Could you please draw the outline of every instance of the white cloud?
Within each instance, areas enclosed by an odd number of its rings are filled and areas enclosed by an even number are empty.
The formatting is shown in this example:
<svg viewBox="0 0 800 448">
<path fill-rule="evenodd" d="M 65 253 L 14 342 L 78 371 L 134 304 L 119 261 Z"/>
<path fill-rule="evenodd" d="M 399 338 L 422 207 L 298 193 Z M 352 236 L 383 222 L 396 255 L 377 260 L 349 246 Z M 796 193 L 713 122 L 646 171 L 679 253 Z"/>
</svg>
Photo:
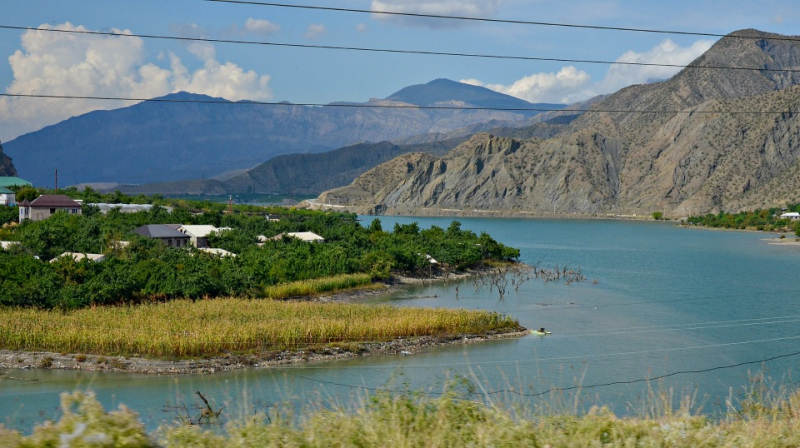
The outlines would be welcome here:
<svg viewBox="0 0 800 448">
<path fill-rule="evenodd" d="M 356 31 L 363 33 L 369 30 L 367 25 L 363 23 L 359 23 L 356 27 Z"/>
<path fill-rule="evenodd" d="M 469 84 L 481 86 L 506 94 L 532 102 L 563 103 L 568 104 L 594 96 L 593 87 L 591 77 L 587 72 L 579 70 L 571 66 L 562 68 L 558 73 L 537 73 L 522 78 L 509 85 L 493 84 L 485 84 L 478 80 L 473 79 L 460 81 Z"/>
<path fill-rule="evenodd" d="M 203 67 L 193 70 L 188 69 L 175 54 L 169 53 L 157 59 L 169 59 L 169 67 L 164 67 L 145 61 L 145 47 L 142 39 L 134 37 L 90 36 L 27 30 L 21 37 L 21 48 L 8 58 L 15 78 L 4 92 L 11 94 L 31 94 L 151 98 L 182 90 L 222 97 L 232 100 L 265 100 L 272 97 L 268 76 L 245 70 L 232 62 L 221 63 L 217 60 L 215 48 L 207 43 L 192 43 L 187 49 L 203 62 Z M 110 109 L 132 104 L 115 102 L 86 100 L 29 99 L 4 97 L 0 99 L 0 139 L 8 140 L 17 136 L 95 109 Z M 66 23 L 52 27 L 65 30 L 88 31 L 85 27 Z M 127 30 L 113 29 L 115 33 L 132 34 Z"/>
<path fill-rule="evenodd" d="M 373 0 L 371 4 L 371 12 L 394 12 L 448 16 L 481 17 L 491 17 L 496 13 L 503 0 Z M 422 26 L 432 28 L 451 28 L 464 26 L 472 22 L 465 21 L 429 18 L 418 18 L 403 16 L 395 16 L 383 14 L 372 14 L 373 18 L 387 22 L 415 26 Z"/>
<path fill-rule="evenodd" d="M 698 41 L 688 47 L 681 47 L 669 39 L 665 39 L 660 44 L 648 51 L 641 53 L 628 51 L 615 61 L 619 62 L 650 63 L 683 66 L 687 65 L 712 47 L 713 42 L 708 40 Z M 598 85 L 598 89 L 603 93 L 610 93 L 633 84 L 640 84 L 669 78 L 680 71 L 680 67 L 647 66 L 637 65 L 627 65 L 613 64 L 609 69 L 605 77 Z"/>
<path fill-rule="evenodd" d="M 280 26 L 269 21 L 261 19 L 248 18 L 244 25 L 244 32 L 255 35 L 267 36 L 272 35 L 280 31 Z"/>
<path fill-rule="evenodd" d="M 597 95 L 611 93 L 629 85 L 645 83 L 669 78 L 680 71 L 681 67 L 668 67 L 614 64 L 609 67 L 604 78 L 600 81 L 594 81 L 588 73 L 571 66 L 562 68 L 558 73 L 541 72 L 526 76 L 508 85 L 485 83 L 475 78 L 461 81 L 469 84 L 481 86 L 532 102 L 552 102 L 568 104 L 585 100 Z M 652 49 L 642 53 L 631 51 L 625 53 L 615 61 L 620 62 L 653 63 L 680 66 L 687 65 L 710 48 L 713 42 L 709 41 L 698 41 L 688 47 L 682 47 L 667 39 Z"/>
<path fill-rule="evenodd" d="M 327 29 L 324 24 L 310 24 L 304 36 L 307 39 L 312 39 L 310 40 L 316 39 L 323 35 L 327 33 Z"/>
</svg>

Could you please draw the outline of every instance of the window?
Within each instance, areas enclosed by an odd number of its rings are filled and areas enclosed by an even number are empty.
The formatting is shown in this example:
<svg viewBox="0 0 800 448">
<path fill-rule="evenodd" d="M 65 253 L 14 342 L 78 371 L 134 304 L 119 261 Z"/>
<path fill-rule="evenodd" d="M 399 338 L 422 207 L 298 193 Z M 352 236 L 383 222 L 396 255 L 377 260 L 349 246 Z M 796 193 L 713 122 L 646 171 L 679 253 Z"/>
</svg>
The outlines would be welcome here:
<svg viewBox="0 0 800 448">
<path fill-rule="evenodd" d="M 73 208 L 72 210 L 72 214 L 76 214 L 78 213 L 78 209 L 77 208 Z"/>
<path fill-rule="evenodd" d="M 50 214 L 54 214 L 56 211 L 56 209 L 54 208 L 50 208 Z"/>
</svg>

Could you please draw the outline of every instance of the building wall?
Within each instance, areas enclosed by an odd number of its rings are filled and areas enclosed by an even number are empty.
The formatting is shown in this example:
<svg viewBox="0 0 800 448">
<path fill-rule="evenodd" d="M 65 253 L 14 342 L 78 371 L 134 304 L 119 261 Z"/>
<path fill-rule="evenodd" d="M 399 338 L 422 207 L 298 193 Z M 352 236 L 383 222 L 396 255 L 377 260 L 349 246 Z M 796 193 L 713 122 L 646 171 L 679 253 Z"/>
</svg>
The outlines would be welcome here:
<svg viewBox="0 0 800 448">
<path fill-rule="evenodd" d="M 24 207 L 20 207 L 20 222 L 25 219 L 29 219 L 33 221 L 38 221 L 47 219 L 60 210 L 66 210 L 70 214 L 81 214 L 81 207 L 56 208 Z"/>
</svg>

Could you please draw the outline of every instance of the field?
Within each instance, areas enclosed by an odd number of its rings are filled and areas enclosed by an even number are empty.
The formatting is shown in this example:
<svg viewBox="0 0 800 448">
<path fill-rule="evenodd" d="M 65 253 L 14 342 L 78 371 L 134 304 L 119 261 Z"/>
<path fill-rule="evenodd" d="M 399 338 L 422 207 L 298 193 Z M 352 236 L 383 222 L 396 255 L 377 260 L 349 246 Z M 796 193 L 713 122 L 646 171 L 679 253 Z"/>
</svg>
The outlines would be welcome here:
<svg viewBox="0 0 800 448">
<path fill-rule="evenodd" d="M 0 348 L 12 350 L 131 356 L 166 359 L 215 356 L 230 353 L 250 353 L 301 349 L 336 344 L 388 341 L 398 338 L 445 335 L 476 334 L 517 329 L 519 324 L 512 319 L 492 312 L 444 309 L 397 308 L 388 306 L 251 299 L 227 298 L 197 301 L 183 300 L 127 306 L 99 307 L 68 311 L 10 308 L 0 309 Z"/>
</svg>

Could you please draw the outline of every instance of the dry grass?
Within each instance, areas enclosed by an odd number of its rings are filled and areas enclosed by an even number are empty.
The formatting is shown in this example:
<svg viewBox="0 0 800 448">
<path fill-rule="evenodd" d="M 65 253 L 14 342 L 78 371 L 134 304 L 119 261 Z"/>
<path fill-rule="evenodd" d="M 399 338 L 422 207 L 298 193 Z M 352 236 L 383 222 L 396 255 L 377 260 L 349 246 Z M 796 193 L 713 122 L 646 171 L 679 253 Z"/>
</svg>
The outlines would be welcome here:
<svg viewBox="0 0 800 448">
<path fill-rule="evenodd" d="M 300 349 L 322 344 L 376 341 L 386 341 L 401 337 L 465 334 L 517 328 L 518 323 L 512 319 L 492 312 L 463 310 L 400 308 L 385 306 L 304 302 L 289 302 L 229 298 L 197 301 L 179 300 L 164 303 L 76 310 L 67 313 L 29 309 L 0 309 L 0 345 L 3 349 L 110 355 L 135 355 L 154 358 L 177 358 L 211 356 L 226 353 L 240 353 Z"/>
<path fill-rule="evenodd" d="M 0 447 L 63 446 L 65 438 L 71 440 L 71 446 L 123 446 L 284 447 L 386 447 L 391 446 L 416 447 L 656 447 L 800 447 L 800 393 L 796 391 L 775 400 L 756 402 L 730 410 L 728 415 L 717 421 L 692 413 L 684 407 L 674 410 L 668 407 L 649 417 L 619 418 L 605 408 L 595 408 L 582 415 L 566 412 L 549 413 L 521 408 L 511 410 L 495 405 L 464 399 L 454 392 L 432 399 L 424 394 L 398 394 L 380 393 L 366 397 L 362 404 L 346 409 L 336 407 L 307 412 L 299 419 L 274 414 L 271 419 L 250 416 L 228 424 L 224 435 L 193 425 L 164 426 L 151 436 L 146 433 L 136 414 L 122 407 L 117 411 L 105 412 L 92 394 L 62 394 L 63 415 L 59 421 L 37 426 L 28 438 L 15 431 L 0 429 Z"/>
</svg>

